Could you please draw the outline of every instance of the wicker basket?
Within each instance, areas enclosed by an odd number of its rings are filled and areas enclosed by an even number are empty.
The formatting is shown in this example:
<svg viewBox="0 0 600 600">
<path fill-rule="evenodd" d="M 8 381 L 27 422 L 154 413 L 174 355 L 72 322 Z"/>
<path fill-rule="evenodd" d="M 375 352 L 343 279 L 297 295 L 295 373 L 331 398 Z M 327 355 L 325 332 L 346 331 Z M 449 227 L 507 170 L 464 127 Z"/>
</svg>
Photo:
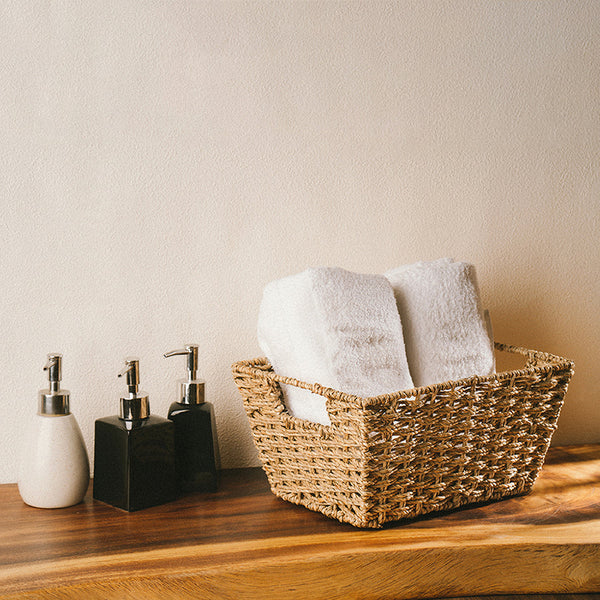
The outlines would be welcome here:
<svg viewBox="0 0 600 600">
<path fill-rule="evenodd" d="M 358 527 L 378 528 L 387 522 L 529 492 L 544 461 L 574 366 L 570 360 L 543 353 L 496 343 L 496 350 L 525 355 L 527 361 L 524 368 L 495 374 L 488 377 L 475 377 L 369 398 L 362 398 L 319 386 L 276 375 L 265 358 L 233 364 L 234 378 L 241 393 L 256 445 L 273 493 L 279 497 Z M 294 385 L 324 396 L 331 421 L 330 427 L 292 417 L 285 408 L 279 383 Z"/>
</svg>

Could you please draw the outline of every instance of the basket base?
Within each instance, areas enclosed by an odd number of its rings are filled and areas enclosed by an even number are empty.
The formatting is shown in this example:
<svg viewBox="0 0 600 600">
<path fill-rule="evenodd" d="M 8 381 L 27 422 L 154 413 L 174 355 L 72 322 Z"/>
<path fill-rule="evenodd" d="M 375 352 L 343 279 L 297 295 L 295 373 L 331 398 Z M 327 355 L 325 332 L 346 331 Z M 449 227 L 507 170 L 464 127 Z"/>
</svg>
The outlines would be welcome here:
<svg viewBox="0 0 600 600">
<path fill-rule="evenodd" d="M 355 510 L 356 504 L 323 504 L 322 498 L 300 493 L 292 493 L 279 490 L 278 485 L 273 485 L 269 482 L 271 490 L 274 495 L 283 500 L 321 514 L 329 518 L 363 529 L 378 529 L 402 525 L 420 520 L 434 518 L 464 510 L 486 506 L 513 498 L 525 496 L 531 493 L 533 482 L 525 481 L 512 492 L 500 490 L 490 494 L 484 498 L 475 499 L 462 496 L 447 499 L 437 504 L 429 503 L 426 510 L 420 512 L 407 508 L 395 508 L 391 519 L 377 512 L 377 507 L 373 507 L 366 517 Z"/>
</svg>

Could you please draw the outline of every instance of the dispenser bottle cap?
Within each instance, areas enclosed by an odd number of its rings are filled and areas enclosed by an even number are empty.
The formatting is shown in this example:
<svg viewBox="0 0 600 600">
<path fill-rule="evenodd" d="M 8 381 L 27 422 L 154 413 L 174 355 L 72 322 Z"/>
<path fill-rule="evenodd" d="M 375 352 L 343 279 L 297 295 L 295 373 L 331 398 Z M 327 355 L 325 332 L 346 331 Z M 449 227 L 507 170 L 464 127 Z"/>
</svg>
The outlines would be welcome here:
<svg viewBox="0 0 600 600">
<path fill-rule="evenodd" d="M 185 404 L 201 404 L 204 402 L 205 390 L 205 381 L 197 379 L 198 359 L 198 345 L 194 344 L 187 344 L 184 349 L 172 351 L 165 353 L 163 357 L 169 357 L 177 355 L 187 355 L 187 361 L 188 379 L 178 380 L 178 402 Z"/>
<path fill-rule="evenodd" d="M 58 353 L 52 353 L 47 355 L 48 360 L 43 370 L 48 371 L 49 385 L 49 389 L 40 390 L 39 395 L 39 414 L 44 415 L 70 415 L 69 404 L 70 391 L 60 389 L 60 382 L 62 378 L 62 354 Z"/>
<path fill-rule="evenodd" d="M 126 421 L 133 421 L 145 419 L 150 416 L 149 396 L 144 392 L 139 392 L 139 359 L 135 358 L 128 358 L 125 360 L 126 366 L 118 375 L 118 377 L 126 376 L 128 391 L 128 396 L 121 397 L 119 418 Z"/>
</svg>

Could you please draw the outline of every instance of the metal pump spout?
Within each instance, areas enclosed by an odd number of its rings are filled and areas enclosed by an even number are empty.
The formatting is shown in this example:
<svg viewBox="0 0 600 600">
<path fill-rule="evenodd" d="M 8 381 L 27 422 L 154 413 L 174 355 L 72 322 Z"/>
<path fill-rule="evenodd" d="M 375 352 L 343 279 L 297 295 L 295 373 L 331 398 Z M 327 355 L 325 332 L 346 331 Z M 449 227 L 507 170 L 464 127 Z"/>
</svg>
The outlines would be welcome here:
<svg viewBox="0 0 600 600">
<path fill-rule="evenodd" d="M 198 365 L 198 345 L 192 344 L 188 344 L 184 349 L 171 351 L 164 354 L 165 358 L 177 355 L 187 355 L 187 360 L 188 380 L 192 381 L 196 380 Z"/>
<path fill-rule="evenodd" d="M 48 361 L 42 370 L 48 371 L 49 385 L 50 392 L 58 392 L 60 389 L 60 382 L 62 379 L 62 354 L 58 353 L 52 353 L 47 356 Z"/>
<path fill-rule="evenodd" d="M 139 387 L 139 359 L 135 358 L 128 358 L 125 360 L 126 366 L 118 375 L 118 377 L 126 376 L 126 380 L 129 393 L 134 397 L 137 395 Z"/>
</svg>

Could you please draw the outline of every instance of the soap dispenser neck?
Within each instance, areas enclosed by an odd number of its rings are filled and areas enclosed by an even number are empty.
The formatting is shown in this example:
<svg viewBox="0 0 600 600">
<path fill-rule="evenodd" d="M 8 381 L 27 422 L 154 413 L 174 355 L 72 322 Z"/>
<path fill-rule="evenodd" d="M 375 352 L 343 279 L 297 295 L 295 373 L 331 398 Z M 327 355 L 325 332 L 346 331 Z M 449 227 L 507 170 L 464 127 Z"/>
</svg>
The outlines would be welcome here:
<svg viewBox="0 0 600 600">
<path fill-rule="evenodd" d="M 178 403 L 189 405 L 198 405 L 204 403 L 204 381 L 197 379 L 198 361 L 198 345 L 194 344 L 187 344 L 184 349 L 171 351 L 164 354 L 164 358 L 179 355 L 183 355 L 187 356 L 187 363 L 188 379 L 178 381 Z"/>
<path fill-rule="evenodd" d="M 126 421 L 137 421 L 147 419 L 150 415 L 149 396 L 139 390 L 139 360 L 136 358 L 128 358 L 124 369 L 118 375 L 118 377 L 126 376 L 128 392 L 128 396 L 120 398 L 120 409 L 119 418 Z"/>
<path fill-rule="evenodd" d="M 47 356 L 47 362 L 43 369 L 48 372 L 49 388 L 39 391 L 39 414 L 57 416 L 70 414 L 69 407 L 69 402 L 70 394 L 68 390 L 61 390 L 60 386 L 60 382 L 62 378 L 62 354 L 56 353 L 52 353 Z"/>
</svg>

